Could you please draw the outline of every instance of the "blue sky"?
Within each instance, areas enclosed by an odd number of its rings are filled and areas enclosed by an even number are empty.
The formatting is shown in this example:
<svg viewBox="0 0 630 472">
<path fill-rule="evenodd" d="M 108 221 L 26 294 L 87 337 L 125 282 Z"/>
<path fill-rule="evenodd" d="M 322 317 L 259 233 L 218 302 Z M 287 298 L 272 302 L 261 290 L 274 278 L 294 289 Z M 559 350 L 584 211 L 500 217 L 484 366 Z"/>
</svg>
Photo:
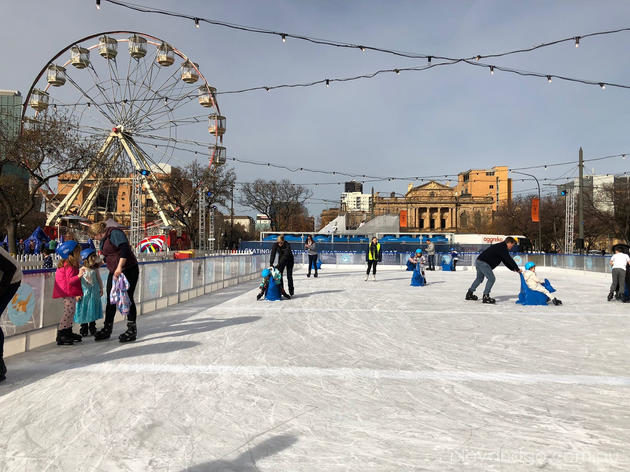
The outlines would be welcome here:
<svg viewBox="0 0 630 472">
<path fill-rule="evenodd" d="M 370 80 L 308 88 L 218 96 L 221 109 L 229 121 L 225 141 L 229 156 L 290 165 L 381 175 L 453 174 L 467 169 L 505 165 L 517 167 L 577 159 L 578 147 L 583 146 L 586 158 L 630 151 L 627 139 L 630 90 L 592 87 L 553 80 L 521 78 L 461 64 L 428 71 L 387 75 Z M 465 56 L 508 50 L 584 33 L 630 26 L 630 2 L 610 1 L 438 1 L 184 1 L 153 0 L 144 3 L 197 16 L 318 37 L 427 54 Z M 219 91 L 354 75 L 382 69 L 426 64 L 425 60 L 407 60 L 384 54 L 323 47 L 289 39 L 285 44 L 278 38 L 233 31 L 204 24 L 198 30 L 188 21 L 132 12 L 104 2 L 99 12 L 90 0 L 43 1 L 12 2 L 11 11 L 4 11 L 0 38 L 5 46 L 0 77 L 0 88 L 27 91 L 36 74 L 58 50 L 84 36 L 112 29 L 143 31 L 170 42 L 200 64 L 200 69 Z M 498 65 L 607 82 L 630 83 L 627 55 L 630 33 L 582 40 L 579 49 L 568 43 L 532 53 L 493 60 Z M 235 163 L 238 180 L 288 178 L 296 183 L 338 182 L 338 177 L 275 170 Z M 628 171 L 628 160 L 617 159 L 587 164 L 587 172 L 607 173 Z M 533 171 L 540 179 L 576 174 L 577 166 Z M 316 198 L 338 200 L 342 186 L 313 187 Z M 406 191 L 407 181 L 374 183 L 376 192 Z M 312 201 L 308 209 L 315 215 L 329 205 Z M 516 191 L 530 189 L 533 184 L 516 182 Z"/>
</svg>

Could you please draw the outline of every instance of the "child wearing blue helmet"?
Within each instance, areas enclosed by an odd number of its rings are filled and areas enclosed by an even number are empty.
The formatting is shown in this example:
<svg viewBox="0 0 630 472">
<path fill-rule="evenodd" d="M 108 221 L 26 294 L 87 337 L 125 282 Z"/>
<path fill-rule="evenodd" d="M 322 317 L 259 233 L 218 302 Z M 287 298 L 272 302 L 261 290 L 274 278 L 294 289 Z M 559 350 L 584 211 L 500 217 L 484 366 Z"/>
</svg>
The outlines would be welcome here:
<svg viewBox="0 0 630 472">
<path fill-rule="evenodd" d="M 270 278 L 273 278 L 277 285 L 279 285 L 281 295 L 287 299 L 291 299 L 291 296 L 285 292 L 282 282 L 282 273 L 277 269 L 272 266 L 262 270 L 261 274 L 262 280 L 259 286 L 260 291 L 257 295 L 257 300 L 259 300 L 266 295 L 269 288 Z"/>
<path fill-rule="evenodd" d="M 531 261 L 526 263 L 525 268 L 523 275 L 526 285 L 531 289 L 545 294 L 551 300 L 554 305 L 561 305 L 562 303 L 560 300 L 554 297 L 552 298 L 551 294 L 544 285 L 545 281 L 538 278 L 535 272 L 536 266 L 534 262 Z"/>
<path fill-rule="evenodd" d="M 88 248 L 81 251 L 81 259 L 85 270 L 80 278 L 83 293 L 83 297 L 77 302 L 77 306 L 73 321 L 80 324 L 80 335 L 84 337 L 89 335 L 93 337 L 96 332 L 96 320 L 103 318 L 103 311 L 101 298 L 103 294 L 103 283 L 99 273 L 99 269 L 101 261 L 94 248 Z"/>
<path fill-rule="evenodd" d="M 426 259 L 423 253 L 422 249 L 418 248 L 413 255 L 410 256 L 408 260 L 409 263 L 414 265 L 426 280 L 425 271 Z"/>
<path fill-rule="evenodd" d="M 455 248 L 451 248 L 450 250 L 451 252 L 452 270 L 452 271 L 456 271 L 456 266 L 459 258 L 458 257 L 458 253 Z"/>
</svg>

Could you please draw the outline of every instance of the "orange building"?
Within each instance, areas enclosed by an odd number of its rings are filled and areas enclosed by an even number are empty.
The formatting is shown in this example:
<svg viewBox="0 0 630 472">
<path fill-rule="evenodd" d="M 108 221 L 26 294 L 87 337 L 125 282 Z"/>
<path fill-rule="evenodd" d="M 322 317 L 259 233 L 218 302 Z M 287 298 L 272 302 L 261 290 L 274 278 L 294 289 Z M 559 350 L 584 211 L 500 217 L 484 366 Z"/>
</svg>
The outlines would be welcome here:
<svg viewBox="0 0 630 472">
<path fill-rule="evenodd" d="M 456 189 L 459 196 L 484 197 L 491 197 L 493 200 L 492 210 L 496 211 L 498 207 L 511 202 L 512 198 L 512 180 L 508 175 L 508 166 L 496 166 L 489 169 L 472 169 L 458 174 L 458 181 Z"/>
<path fill-rule="evenodd" d="M 95 199 L 91 210 L 87 218 L 94 221 L 102 220 L 105 214 L 111 215 L 116 221 L 127 226 L 131 224 L 131 200 L 133 175 L 126 177 L 112 178 L 102 184 L 101 188 Z M 59 202 L 63 200 L 80 177 L 80 174 L 70 173 L 60 174 L 58 181 L 58 191 L 55 197 Z M 72 203 L 69 213 L 76 214 L 96 182 L 96 178 L 88 178 Z M 156 205 L 146 191 L 142 192 L 143 224 L 158 218 Z M 161 181 L 165 180 L 173 170 L 167 165 L 150 169 L 154 176 Z M 182 191 L 188 195 L 192 190 L 192 182 Z"/>
</svg>

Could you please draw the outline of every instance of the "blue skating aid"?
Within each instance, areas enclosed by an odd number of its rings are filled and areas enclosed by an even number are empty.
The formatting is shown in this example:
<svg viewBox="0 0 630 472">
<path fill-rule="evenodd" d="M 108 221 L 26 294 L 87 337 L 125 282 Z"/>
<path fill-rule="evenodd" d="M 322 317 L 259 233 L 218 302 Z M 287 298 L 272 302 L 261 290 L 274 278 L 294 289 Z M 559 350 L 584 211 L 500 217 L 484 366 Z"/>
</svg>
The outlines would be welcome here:
<svg viewBox="0 0 630 472">
<path fill-rule="evenodd" d="M 269 280 L 269 284 L 265 298 L 267 300 L 271 301 L 275 301 L 282 300 L 281 295 L 280 285 L 276 283 L 272 277 Z"/>
<path fill-rule="evenodd" d="M 410 286 L 424 286 L 426 283 L 425 279 L 422 275 L 418 270 L 414 270 L 412 275 L 411 282 Z"/>
<path fill-rule="evenodd" d="M 320 259 L 318 259 L 316 265 L 317 263 L 317 269 L 320 270 L 321 270 L 321 268 L 322 264 Z"/>
<path fill-rule="evenodd" d="M 526 285 L 525 280 L 523 274 L 520 274 L 521 284 L 521 290 L 519 294 L 518 300 L 516 302 L 517 304 L 528 305 L 547 305 L 548 297 L 544 293 L 536 291 L 531 289 Z M 552 293 L 556 291 L 551 285 L 547 278 L 542 285 L 548 290 L 548 291 Z"/>
<path fill-rule="evenodd" d="M 411 261 L 407 260 L 406 267 L 406 271 L 414 271 L 415 269 L 415 263 L 414 265 Z"/>
<path fill-rule="evenodd" d="M 451 256 L 447 254 L 448 255 L 443 255 L 441 259 L 441 265 L 442 271 L 452 271 L 452 258 Z"/>
</svg>

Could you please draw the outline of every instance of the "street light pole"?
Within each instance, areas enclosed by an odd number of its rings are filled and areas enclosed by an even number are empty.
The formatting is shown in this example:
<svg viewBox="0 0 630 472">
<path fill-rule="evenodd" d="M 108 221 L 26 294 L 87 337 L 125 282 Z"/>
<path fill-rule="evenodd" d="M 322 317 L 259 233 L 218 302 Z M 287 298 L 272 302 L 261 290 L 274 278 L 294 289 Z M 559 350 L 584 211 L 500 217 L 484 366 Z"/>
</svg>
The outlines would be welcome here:
<svg viewBox="0 0 630 472">
<path fill-rule="evenodd" d="M 535 175 L 522 172 L 518 171 L 511 170 L 512 173 L 523 175 L 531 177 L 536 181 L 538 189 L 539 210 L 538 227 L 538 251 L 542 253 L 542 241 L 541 224 L 540 211 L 542 203 L 541 198 L 541 193 L 540 184 L 538 180 Z"/>
</svg>

